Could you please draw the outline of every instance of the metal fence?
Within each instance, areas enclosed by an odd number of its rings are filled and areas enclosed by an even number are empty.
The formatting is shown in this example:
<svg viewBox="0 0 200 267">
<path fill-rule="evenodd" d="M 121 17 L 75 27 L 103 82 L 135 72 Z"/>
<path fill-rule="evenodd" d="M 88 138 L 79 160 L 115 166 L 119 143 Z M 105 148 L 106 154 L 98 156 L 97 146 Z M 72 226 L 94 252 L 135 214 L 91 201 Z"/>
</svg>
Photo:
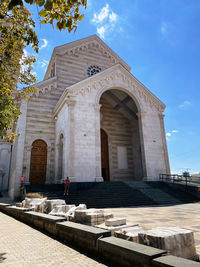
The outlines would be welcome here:
<svg viewBox="0 0 200 267">
<path fill-rule="evenodd" d="M 175 174 L 160 174 L 159 177 L 160 181 L 171 183 L 177 182 L 181 182 L 185 184 L 187 187 L 187 184 L 193 182 L 192 178 L 193 177 L 189 175 L 187 176 Z"/>
</svg>

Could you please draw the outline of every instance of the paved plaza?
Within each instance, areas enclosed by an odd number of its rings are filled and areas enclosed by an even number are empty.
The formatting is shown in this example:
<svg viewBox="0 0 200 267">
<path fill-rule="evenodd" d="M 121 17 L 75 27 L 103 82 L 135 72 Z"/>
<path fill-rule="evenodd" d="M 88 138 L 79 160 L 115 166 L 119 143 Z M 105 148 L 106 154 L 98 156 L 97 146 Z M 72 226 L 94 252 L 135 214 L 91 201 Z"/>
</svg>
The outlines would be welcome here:
<svg viewBox="0 0 200 267">
<path fill-rule="evenodd" d="M 95 259 L 92 259 L 76 250 L 63 244 L 36 230 L 0 212 L 0 266 L 18 266 L 22 267 L 24 266 L 28 267 L 41 266 L 86 266 L 108 266 Z M 148 229 L 159 226 L 175 226 L 190 229 L 194 232 L 197 253 L 200 254 L 200 203 L 188 204 L 171 206 L 143 207 L 115 208 L 105 210 L 113 212 L 116 217 L 126 217 L 128 222 L 136 223 Z"/>
<path fill-rule="evenodd" d="M 126 217 L 127 222 L 136 223 L 148 229 L 155 227 L 167 226 L 172 226 L 184 228 L 192 230 L 194 234 L 195 241 L 197 252 L 200 256 L 200 203 L 191 204 L 187 204 L 170 206 L 140 207 L 118 208 L 105 209 L 108 211 L 114 213 L 115 216 L 120 217 Z"/>
<path fill-rule="evenodd" d="M 73 249 L 34 229 L 25 224 L 22 223 L 0 212 L 0 266 L 5 267 L 60 267 L 65 266 L 72 267 L 85 266 L 92 267 L 97 266 L 102 267 L 107 265 L 102 264 L 95 260 L 90 258 L 76 250 Z"/>
</svg>

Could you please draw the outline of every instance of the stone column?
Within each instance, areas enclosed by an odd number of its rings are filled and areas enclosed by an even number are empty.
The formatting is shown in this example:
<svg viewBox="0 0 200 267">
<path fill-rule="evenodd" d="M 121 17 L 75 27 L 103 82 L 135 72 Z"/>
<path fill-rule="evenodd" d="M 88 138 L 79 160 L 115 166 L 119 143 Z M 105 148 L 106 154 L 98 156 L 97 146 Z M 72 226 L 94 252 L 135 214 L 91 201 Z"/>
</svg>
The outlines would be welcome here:
<svg viewBox="0 0 200 267">
<path fill-rule="evenodd" d="M 26 171 L 25 182 L 28 183 L 29 183 L 30 168 L 31 159 L 31 155 L 32 145 L 26 147 L 27 155 Z"/>
<path fill-rule="evenodd" d="M 147 180 L 147 170 L 146 161 L 147 163 L 146 158 L 145 150 L 144 129 L 144 118 L 146 114 L 146 112 L 138 112 L 136 115 L 138 116 L 139 130 L 140 139 L 141 151 L 142 162 L 143 174 L 143 180 Z"/>
<path fill-rule="evenodd" d="M 55 161 L 55 166 L 54 164 L 55 168 L 55 173 L 54 182 L 57 183 L 58 183 L 59 180 L 57 179 L 59 171 L 58 172 L 59 164 L 59 158 L 60 144 L 55 144 L 55 155 L 54 153 Z"/>
<path fill-rule="evenodd" d="M 95 181 L 98 182 L 103 182 L 103 180 L 101 172 L 101 145 L 100 128 L 100 109 L 102 105 L 100 104 L 94 104 L 95 114 L 95 144 L 96 162 L 96 174 Z"/>
<path fill-rule="evenodd" d="M 52 149 L 51 146 L 48 146 L 47 149 L 47 156 L 46 171 L 46 179 L 45 183 L 49 183 L 48 182 L 52 183 L 53 182 L 50 176 L 50 165 L 51 153 Z"/>
<path fill-rule="evenodd" d="M 170 166 L 169 162 L 168 153 L 166 141 L 165 130 L 164 123 L 164 119 L 165 115 L 161 113 L 158 114 L 160 121 L 161 133 L 161 137 L 163 146 L 164 156 L 166 169 L 166 173 L 169 174 L 170 174 Z"/>
<path fill-rule="evenodd" d="M 74 100 L 67 100 L 66 102 L 68 106 L 68 149 L 67 166 L 68 166 L 67 170 L 67 174 L 71 182 L 73 182 L 75 181 L 74 172 L 74 164 L 75 148 L 74 139 L 75 135 L 74 130 L 75 130 L 74 111 L 74 107 L 76 103 L 76 101 Z M 64 175 L 66 176 L 66 174 L 64 171 Z"/>
</svg>

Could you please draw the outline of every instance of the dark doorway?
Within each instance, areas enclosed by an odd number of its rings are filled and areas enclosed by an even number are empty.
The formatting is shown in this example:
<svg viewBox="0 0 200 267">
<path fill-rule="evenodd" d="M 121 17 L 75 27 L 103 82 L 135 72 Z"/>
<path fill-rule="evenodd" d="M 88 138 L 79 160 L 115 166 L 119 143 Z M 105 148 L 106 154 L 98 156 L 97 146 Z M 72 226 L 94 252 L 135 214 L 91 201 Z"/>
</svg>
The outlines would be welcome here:
<svg viewBox="0 0 200 267">
<path fill-rule="evenodd" d="M 109 159 L 108 142 L 108 136 L 106 132 L 102 129 L 101 130 L 101 160 L 102 172 L 102 176 L 104 180 L 104 181 L 108 181 L 110 180 L 109 171 Z"/>
<path fill-rule="evenodd" d="M 32 147 L 31 154 L 30 173 L 30 179 L 29 177 L 30 184 L 45 184 L 46 176 L 47 155 L 47 147 L 46 143 L 42 140 L 37 140 L 33 142 Z"/>
</svg>

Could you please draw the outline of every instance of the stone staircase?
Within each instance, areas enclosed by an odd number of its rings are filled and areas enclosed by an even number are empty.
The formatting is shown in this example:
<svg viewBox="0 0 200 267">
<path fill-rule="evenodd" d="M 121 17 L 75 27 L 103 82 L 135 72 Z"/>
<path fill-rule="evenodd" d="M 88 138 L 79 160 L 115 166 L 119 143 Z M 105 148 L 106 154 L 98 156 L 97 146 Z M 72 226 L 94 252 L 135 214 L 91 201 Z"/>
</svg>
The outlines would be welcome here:
<svg viewBox="0 0 200 267">
<path fill-rule="evenodd" d="M 88 208 L 108 208 L 117 207 L 140 206 L 170 205 L 173 205 L 185 203 L 189 203 L 197 201 L 195 197 L 191 195 L 186 192 L 178 190 L 174 188 L 169 187 L 168 184 L 161 182 L 106 182 L 102 183 L 71 183 L 69 193 L 69 195 L 65 196 L 63 195 L 64 189 L 64 185 L 59 184 L 43 185 L 30 185 L 26 186 L 27 193 L 32 192 L 40 192 L 44 196 L 46 196 L 50 199 L 56 198 L 65 199 L 67 204 L 76 204 L 85 203 Z"/>
</svg>

